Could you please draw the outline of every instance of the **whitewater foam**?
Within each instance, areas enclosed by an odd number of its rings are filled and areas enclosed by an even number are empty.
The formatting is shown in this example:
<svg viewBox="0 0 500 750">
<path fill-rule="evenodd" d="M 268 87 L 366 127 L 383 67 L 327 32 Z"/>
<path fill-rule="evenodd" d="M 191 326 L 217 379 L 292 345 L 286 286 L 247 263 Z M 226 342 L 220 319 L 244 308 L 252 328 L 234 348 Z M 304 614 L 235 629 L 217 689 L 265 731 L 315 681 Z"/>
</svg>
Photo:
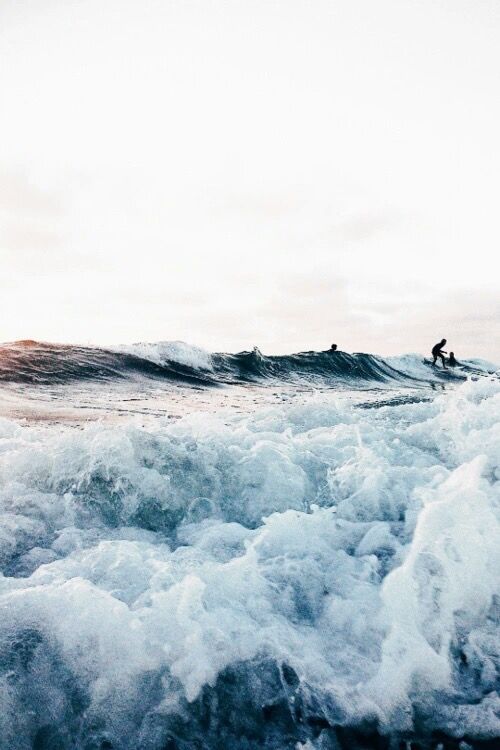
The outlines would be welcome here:
<svg viewBox="0 0 500 750">
<path fill-rule="evenodd" d="M 163 365 L 173 362 L 188 366 L 194 369 L 207 370 L 213 370 L 212 356 L 209 352 L 199 347 L 193 346 L 181 341 L 154 342 L 153 343 L 141 342 L 129 345 L 112 346 L 110 349 L 119 352 L 129 353 L 142 359 L 148 360 L 159 365 Z"/>
<path fill-rule="evenodd" d="M 299 400 L 233 412 L 193 413 L 174 423 L 162 417 L 147 425 L 94 423 L 78 430 L 0 420 L 0 561 L 0 737 L 6 749 L 25 750 L 32 747 L 87 748 L 294 748 L 299 744 L 320 748 L 355 747 L 360 736 L 379 737 L 432 739 L 436 732 L 471 744 L 500 737 L 499 632 L 500 383 L 495 378 L 467 382 L 430 400 L 363 409 L 341 395 L 316 391 Z"/>
</svg>

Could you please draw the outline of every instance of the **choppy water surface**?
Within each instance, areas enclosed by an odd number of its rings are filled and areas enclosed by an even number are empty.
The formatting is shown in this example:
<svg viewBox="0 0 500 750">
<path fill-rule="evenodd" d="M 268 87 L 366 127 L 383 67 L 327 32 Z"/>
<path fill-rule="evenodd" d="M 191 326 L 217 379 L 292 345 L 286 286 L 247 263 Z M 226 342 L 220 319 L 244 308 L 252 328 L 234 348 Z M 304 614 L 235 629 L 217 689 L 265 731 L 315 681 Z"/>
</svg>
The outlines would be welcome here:
<svg viewBox="0 0 500 750">
<path fill-rule="evenodd" d="M 248 750 L 254 748 L 317 750 L 402 747 L 497 748 L 500 736 L 499 662 L 500 572 L 500 381 L 494 367 L 474 360 L 455 373 L 434 372 L 415 355 L 386 360 L 368 355 L 313 353 L 271 358 L 260 354 L 214 355 L 180 344 L 143 345 L 108 350 L 26 343 L 0 347 L 0 702 L 0 747 L 13 750 L 48 749 Z"/>
</svg>

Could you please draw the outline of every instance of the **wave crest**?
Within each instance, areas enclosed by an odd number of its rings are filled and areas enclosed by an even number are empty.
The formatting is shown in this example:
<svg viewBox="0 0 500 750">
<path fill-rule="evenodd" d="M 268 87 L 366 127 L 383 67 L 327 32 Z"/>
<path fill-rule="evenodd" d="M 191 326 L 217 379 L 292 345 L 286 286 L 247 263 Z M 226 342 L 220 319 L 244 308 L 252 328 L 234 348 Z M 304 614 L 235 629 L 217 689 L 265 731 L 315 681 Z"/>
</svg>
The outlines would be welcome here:
<svg viewBox="0 0 500 750">
<path fill-rule="evenodd" d="M 393 383 L 402 385 L 421 382 L 464 379 L 469 375 L 495 372 L 495 366 L 478 360 L 471 361 L 455 371 L 443 371 L 438 368 L 432 368 L 417 354 L 386 358 L 364 353 L 349 354 L 341 351 L 307 352 L 278 356 L 265 356 L 256 348 L 252 351 L 233 354 L 214 353 L 180 342 L 141 343 L 111 348 L 53 344 L 33 341 L 21 341 L 0 346 L 0 381 L 48 384 L 69 382 L 79 380 L 101 380 L 135 378 L 140 377 L 204 385 L 241 382 L 295 382 L 303 380 L 320 384 L 344 384 L 352 386 L 365 383 Z"/>
</svg>

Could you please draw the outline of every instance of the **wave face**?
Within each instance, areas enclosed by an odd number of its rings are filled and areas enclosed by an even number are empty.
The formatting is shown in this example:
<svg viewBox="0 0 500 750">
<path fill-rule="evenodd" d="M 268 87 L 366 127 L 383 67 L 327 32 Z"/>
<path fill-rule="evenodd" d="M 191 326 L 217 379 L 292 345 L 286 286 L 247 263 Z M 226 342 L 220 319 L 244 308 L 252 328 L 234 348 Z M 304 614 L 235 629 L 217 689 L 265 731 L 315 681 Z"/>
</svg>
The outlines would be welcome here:
<svg viewBox="0 0 500 750">
<path fill-rule="evenodd" d="M 158 418 L 153 425 L 93 423 L 81 429 L 0 420 L 0 747 L 11 750 L 253 750 L 391 750 L 402 747 L 455 750 L 498 747 L 500 732 L 500 381 L 481 377 L 428 400 L 369 409 L 358 408 L 349 400 L 316 392 L 298 403 L 281 403 L 237 413 L 192 414 L 176 422 Z M 224 366 L 250 370 L 271 366 L 278 358 L 236 355 L 237 365 L 225 358 Z"/>
<path fill-rule="evenodd" d="M 50 385 L 78 381 L 97 381 L 117 379 L 145 378 L 200 385 L 234 382 L 296 382 L 300 380 L 329 384 L 343 384 L 353 386 L 358 383 L 406 384 L 464 377 L 472 373 L 494 371 L 495 366 L 481 365 L 477 361 L 454 372 L 444 372 L 430 367 L 417 355 L 388 359 L 369 354 L 349 354 L 342 352 L 306 352 L 285 356 L 265 356 L 257 349 L 236 354 L 212 354 L 180 342 L 161 342 L 157 344 L 138 344 L 111 349 L 22 341 L 0 346 L 0 381 Z"/>
<path fill-rule="evenodd" d="M 141 355 L 143 348 L 139 346 L 136 351 L 132 346 L 121 351 L 94 347 L 52 344 L 32 341 L 22 341 L 0 346 L 0 381 L 48 385 L 79 381 L 96 381 L 142 377 L 201 384 L 210 382 L 211 378 L 200 369 L 175 357 L 162 360 Z"/>
</svg>

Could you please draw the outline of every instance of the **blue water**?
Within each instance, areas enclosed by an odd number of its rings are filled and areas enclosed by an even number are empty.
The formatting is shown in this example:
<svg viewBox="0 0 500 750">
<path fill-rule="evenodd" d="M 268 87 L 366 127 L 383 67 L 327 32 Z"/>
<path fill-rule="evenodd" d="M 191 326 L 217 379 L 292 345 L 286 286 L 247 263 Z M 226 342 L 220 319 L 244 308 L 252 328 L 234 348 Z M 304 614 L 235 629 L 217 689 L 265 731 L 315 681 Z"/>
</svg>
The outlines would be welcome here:
<svg viewBox="0 0 500 750">
<path fill-rule="evenodd" d="M 284 357 L 267 357 L 258 352 L 216 355 L 177 342 L 102 349 L 20 342 L 0 348 L 0 747 L 10 750 L 96 748 L 168 750 L 396 748 L 480 748 L 498 748 L 500 735 L 500 534 L 500 381 L 495 367 L 475 359 L 452 373 L 432 369 L 416 354 L 386 359 L 374 355 L 308 352 Z"/>
<path fill-rule="evenodd" d="M 176 341 L 156 344 L 139 344 L 110 349 L 91 347 L 49 344 L 32 340 L 0 345 L 0 381 L 39 384 L 53 384 L 66 382 L 144 378 L 204 386 L 220 384 L 259 382 L 273 380 L 278 383 L 303 381 L 334 385 L 345 384 L 352 387 L 359 383 L 395 383 L 406 386 L 413 382 L 464 377 L 468 374 L 495 371 L 495 365 L 466 363 L 458 370 L 444 371 L 440 368 L 430 369 L 419 356 L 386 359 L 370 354 L 349 354 L 339 351 L 309 352 L 280 356 L 264 356 L 256 347 L 253 351 L 234 354 L 211 354 Z"/>
</svg>

